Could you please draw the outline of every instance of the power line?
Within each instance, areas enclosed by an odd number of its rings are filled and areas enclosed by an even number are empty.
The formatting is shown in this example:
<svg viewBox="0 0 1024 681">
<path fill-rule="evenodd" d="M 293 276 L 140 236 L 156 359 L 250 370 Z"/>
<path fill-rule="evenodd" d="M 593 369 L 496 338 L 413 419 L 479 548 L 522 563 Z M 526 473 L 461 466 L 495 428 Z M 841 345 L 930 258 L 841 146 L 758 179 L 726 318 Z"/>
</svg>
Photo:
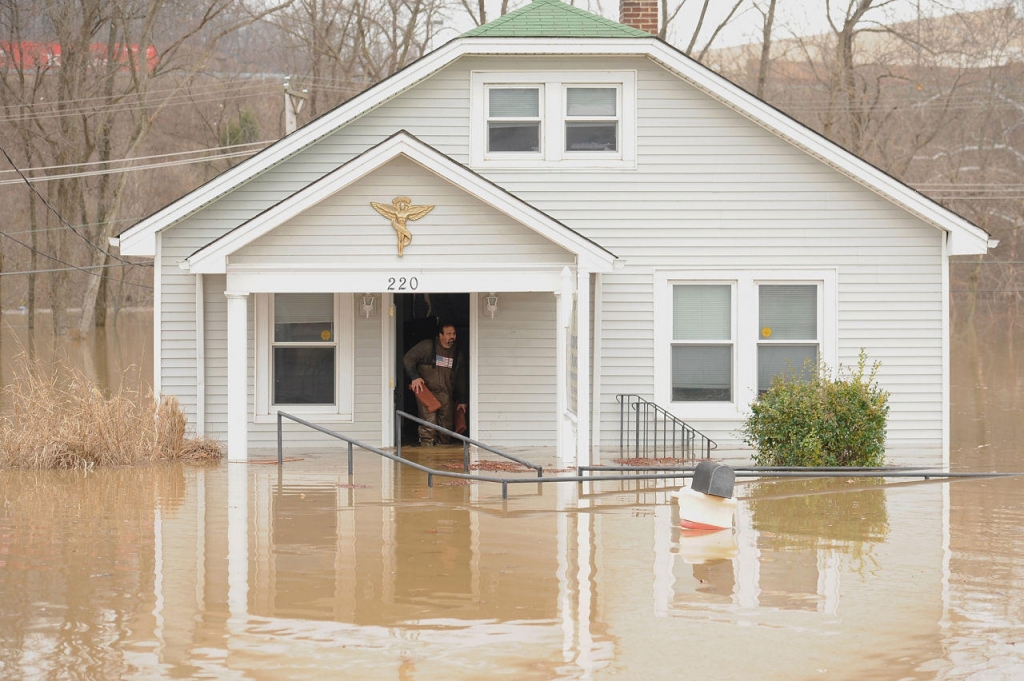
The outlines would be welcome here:
<svg viewBox="0 0 1024 681">
<path fill-rule="evenodd" d="M 76 270 L 84 272 L 87 274 L 111 281 L 119 283 L 123 281 L 92 272 L 88 269 L 77 266 L 62 260 L 54 256 L 44 253 L 21 241 L 1 231 L 0 236 L 5 236 L 20 245 L 37 254 L 66 266 L 72 270 Z M 125 281 L 123 283 L 142 288 L 152 290 L 153 286 Z"/>
<path fill-rule="evenodd" d="M 59 175 L 50 175 L 28 178 L 28 182 L 34 183 L 65 179 L 91 177 L 103 175 L 120 174 L 120 173 L 180 166 L 225 159 L 244 157 L 250 156 L 258 150 L 248 150 L 208 156 L 192 159 L 186 159 L 118 168 L 110 168 L 99 170 L 85 171 L 78 173 L 67 173 Z M 0 180 L 0 186 L 15 184 L 21 184 L 22 180 L 18 179 Z"/>
<path fill-rule="evenodd" d="M 93 243 L 66 220 L 63 217 L 32 185 L 27 178 L 16 165 L 3 147 L 0 147 L 0 151 L 3 155 L 29 188 L 43 203 L 48 208 L 54 213 L 60 221 L 77 236 L 90 246 L 106 256 L 127 264 L 140 267 L 149 266 L 153 264 L 145 264 L 135 263 L 113 254 L 97 245 Z"/>
<path fill-rule="evenodd" d="M 29 270 L 8 272 L 0 272 L 0 277 L 5 276 L 48 273 L 81 270 L 88 270 L 101 269 L 115 267 L 125 267 L 131 264 L 113 263 L 104 265 L 86 266 L 81 268 L 75 267 Z"/>
<path fill-rule="evenodd" d="M 129 163 L 137 161 L 195 154 L 233 149 L 239 149 L 267 145 L 277 140 L 266 140 L 256 142 L 222 146 L 152 155 L 104 161 L 88 161 L 79 163 L 47 166 L 40 166 L 21 169 L 23 173 L 48 172 L 48 171 L 97 165 L 106 165 L 120 163 Z M 14 169 L 6 171 L 0 171 L 0 175 L 7 173 L 15 173 Z M 45 178 L 31 177 L 30 180 L 43 179 Z M 1 180 L 0 184 L 5 184 Z"/>
</svg>

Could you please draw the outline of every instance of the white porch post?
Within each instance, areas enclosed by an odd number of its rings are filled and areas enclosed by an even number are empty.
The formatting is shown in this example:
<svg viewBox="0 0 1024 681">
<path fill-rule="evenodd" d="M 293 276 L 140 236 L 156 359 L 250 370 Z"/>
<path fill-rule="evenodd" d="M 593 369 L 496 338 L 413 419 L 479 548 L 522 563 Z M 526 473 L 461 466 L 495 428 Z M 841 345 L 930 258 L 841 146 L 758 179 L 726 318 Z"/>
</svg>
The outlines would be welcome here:
<svg viewBox="0 0 1024 681">
<path fill-rule="evenodd" d="M 577 275 L 576 299 L 577 359 L 577 426 L 576 431 L 577 465 L 589 465 L 593 464 L 590 446 L 590 416 L 591 412 L 590 395 L 590 271 L 579 269 Z"/>
<path fill-rule="evenodd" d="M 247 457 L 247 303 L 248 293 L 224 292 L 227 299 L 227 379 L 228 457 L 229 461 L 245 461 Z"/>
<path fill-rule="evenodd" d="M 572 423 L 567 415 L 568 406 L 567 381 L 568 373 L 568 340 L 574 283 L 572 274 L 568 267 L 564 267 L 561 272 L 559 290 L 555 292 L 556 298 L 556 361 L 557 457 L 561 463 L 574 463 L 576 450 Z"/>
</svg>

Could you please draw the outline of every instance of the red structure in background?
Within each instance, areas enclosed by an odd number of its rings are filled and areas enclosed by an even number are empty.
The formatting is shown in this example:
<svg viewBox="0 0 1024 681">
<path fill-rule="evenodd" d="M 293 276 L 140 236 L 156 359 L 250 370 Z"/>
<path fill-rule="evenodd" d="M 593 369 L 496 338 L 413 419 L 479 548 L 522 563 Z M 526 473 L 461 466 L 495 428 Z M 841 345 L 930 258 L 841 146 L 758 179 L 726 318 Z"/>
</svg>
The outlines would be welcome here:
<svg viewBox="0 0 1024 681">
<path fill-rule="evenodd" d="M 60 68 L 62 61 L 62 46 L 58 43 L 46 43 L 30 41 L 12 42 L 0 41 L 0 68 L 31 70 L 43 70 Z M 133 61 L 139 65 L 139 45 L 114 46 L 115 62 L 125 65 L 123 71 L 128 69 Z M 106 66 L 108 61 L 108 45 L 103 43 L 92 43 L 89 47 L 91 63 L 96 66 Z M 155 47 L 151 45 L 145 48 L 145 63 L 149 71 L 155 70 L 159 60 Z"/>
</svg>

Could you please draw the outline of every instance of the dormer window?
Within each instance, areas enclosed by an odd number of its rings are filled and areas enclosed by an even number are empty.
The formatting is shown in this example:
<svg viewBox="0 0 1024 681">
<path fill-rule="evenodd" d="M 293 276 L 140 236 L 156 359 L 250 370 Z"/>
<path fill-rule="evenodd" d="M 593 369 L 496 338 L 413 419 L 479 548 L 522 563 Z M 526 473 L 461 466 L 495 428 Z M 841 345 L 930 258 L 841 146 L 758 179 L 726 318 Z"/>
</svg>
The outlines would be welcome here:
<svg viewBox="0 0 1024 681">
<path fill-rule="evenodd" d="M 635 71 L 608 72 L 541 72 L 525 71 L 503 73 L 475 71 L 472 75 L 471 110 L 471 166 L 478 167 L 527 168 L 548 167 L 587 169 L 635 167 L 636 132 Z"/>
<path fill-rule="evenodd" d="M 570 152 L 614 152 L 618 150 L 619 112 L 619 87 L 566 87 L 565 125 L 565 151 Z"/>
<path fill-rule="evenodd" d="M 487 147 L 489 153 L 541 152 L 541 90 L 540 86 L 530 87 L 508 87 L 492 86 L 487 89 Z"/>
</svg>

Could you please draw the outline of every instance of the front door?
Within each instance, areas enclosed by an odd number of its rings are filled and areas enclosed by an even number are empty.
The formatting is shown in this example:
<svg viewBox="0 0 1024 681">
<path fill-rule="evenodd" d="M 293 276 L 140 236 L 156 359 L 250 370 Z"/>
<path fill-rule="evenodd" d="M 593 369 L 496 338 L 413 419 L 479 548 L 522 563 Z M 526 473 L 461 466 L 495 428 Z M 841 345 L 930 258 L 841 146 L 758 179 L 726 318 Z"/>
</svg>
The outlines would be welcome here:
<svg viewBox="0 0 1024 681">
<path fill-rule="evenodd" d="M 409 380 L 404 371 L 403 362 L 404 354 L 421 340 L 437 336 L 437 324 L 442 320 L 456 325 L 457 345 L 466 363 L 465 369 L 468 377 L 472 360 L 469 354 L 469 305 L 470 295 L 466 293 L 403 293 L 394 295 L 395 317 L 395 369 L 394 408 L 413 415 L 417 415 L 417 401 L 409 386 Z M 402 445 L 416 444 L 418 440 L 416 423 L 404 420 L 401 435 Z M 467 402 L 471 403 L 471 395 L 466 395 Z"/>
</svg>

